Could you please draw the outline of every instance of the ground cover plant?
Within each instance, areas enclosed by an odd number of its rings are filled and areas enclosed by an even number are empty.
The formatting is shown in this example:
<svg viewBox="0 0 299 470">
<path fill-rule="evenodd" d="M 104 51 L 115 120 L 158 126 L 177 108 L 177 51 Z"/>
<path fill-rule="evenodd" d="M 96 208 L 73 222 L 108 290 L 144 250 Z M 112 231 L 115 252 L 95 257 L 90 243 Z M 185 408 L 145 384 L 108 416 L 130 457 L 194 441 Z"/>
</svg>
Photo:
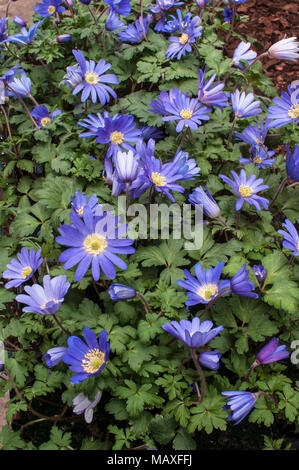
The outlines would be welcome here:
<svg viewBox="0 0 299 470">
<path fill-rule="evenodd" d="M 135 0 L 42 0 L 36 7 L 32 23 L 27 25 L 21 17 L 7 17 L 0 19 L 1 65 L 0 90 L 1 123 L 0 266 L 0 390 L 2 397 L 8 389 L 7 425 L 1 430 L 0 441 L 4 449 L 65 450 L 174 449 L 235 448 L 291 449 L 298 443 L 299 380 L 298 276 L 299 235 L 297 229 L 299 184 L 299 81 L 292 80 L 280 94 L 263 70 L 268 60 L 296 62 L 299 56 L 299 44 L 295 36 L 283 38 L 266 49 L 254 36 L 236 34 L 235 25 L 248 19 L 237 10 L 246 0 L 223 2 L 159 0 L 149 5 Z M 232 38 L 239 40 L 233 55 L 226 48 Z M 171 225 L 165 234 L 165 221 Z"/>
</svg>

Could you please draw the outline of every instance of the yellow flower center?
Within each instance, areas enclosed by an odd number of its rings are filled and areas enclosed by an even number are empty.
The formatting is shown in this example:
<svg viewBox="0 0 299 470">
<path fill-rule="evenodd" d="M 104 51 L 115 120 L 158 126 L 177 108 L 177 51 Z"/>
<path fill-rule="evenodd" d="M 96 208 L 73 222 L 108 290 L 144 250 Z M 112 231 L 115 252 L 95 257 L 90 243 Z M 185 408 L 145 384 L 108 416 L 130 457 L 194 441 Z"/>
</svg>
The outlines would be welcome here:
<svg viewBox="0 0 299 470">
<path fill-rule="evenodd" d="M 41 123 L 42 127 L 46 127 L 51 121 L 51 118 L 47 117 L 45 117 L 41 119 Z"/>
<path fill-rule="evenodd" d="M 291 118 L 295 119 L 299 117 L 299 105 L 298 103 L 293 105 L 292 105 L 288 112 L 288 114 Z"/>
<path fill-rule="evenodd" d="M 188 42 L 189 38 L 188 34 L 184 33 L 183 33 L 180 38 L 179 41 L 180 44 L 184 45 Z"/>
<path fill-rule="evenodd" d="M 262 158 L 260 157 L 254 157 L 253 162 L 257 164 L 262 163 Z"/>
<path fill-rule="evenodd" d="M 27 267 L 23 268 L 22 273 L 22 279 L 24 279 L 31 274 L 32 270 L 33 269 L 29 266 L 25 266 Z"/>
<path fill-rule="evenodd" d="M 56 8 L 56 7 L 52 5 L 51 4 L 48 8 L 48 12 L 51 16 L 54 12 L 55 14 Z"/>
<path fill-rule="evenodd" d="M 187 120 L 191 118 L 193 114 L 194 113 L 190 110 L 188 109 L 184 109 L 180 112 L 180 116 L 184 119 Z"/>
<path fill-rule="evenodd" d="M 218 286 L 215 284 L 205 284 L 200 287 L 201 288 L 197 291 L 197 295 L 204 299 L 205 300 L 209 301 L 211 298 L 213 296 L 218 293 Z"/>
<path fill-rule="evenodd" d="M 239 191 L 240 195 L 244 198 L 251 196 L 253 192 L 252 188 L 247 185 L 240 185 L 239 187 Z"/>
<path fill-rule="evenodd" d="M 84 247 L 86 252 L 94 256 L 101 254 L 107 247 L 107 243 L 106 238 L 96 233 L 91 234 L 93 235 L 89 235 L 85 238 L 84 243 Z"/>
<path fill-rule="evenodd" d="M 159 175 L 161 174 L 157 172 L 153 172 L 151 175 L 152 180 L 155 185 L 159 187 L 164 186 L 167 184 L 166 177 Z"/>
<path fill-rule="evenodd" d="M 86 72 L 85 75 L 85 81 L 89 84 L 94 85 L 98 83 L 99 81 L 99 75 L 94 72 Z"/>
<path fill-rule="evenodd" d="M 77 214 L 81 217 L 83 216 L 83 206 L 81 207 L 77 210 Z"/>
<path fill-rule="evenodd" d="M 54 299 L 50 299 L 52 300 L 49 300 L 39 307 L 42 309 L 46 309 L 47 305 L 51 302 L 54 302 L 55 304 L 58 303 L 58 300 Z"/>
<path fill-rule="evenodd" d="M 262 142 L 258 139 L 256 139 L 256 143 L 259 144 Z"/>
<path fill-rule="evenodd" d="M 98 371 L 100 367 L 104 364 L 105 360 L 105 356 L 104 352 L 100 351 L 99 349 L 95 348 L 96 349 L 89 350 L 89 351 L 84 357 L 84 358 L 81 363 L 82 367 L 84 371 L 90 374 L 92 374 Z"/>
<path fill-rule="evenodd" d="M 111 142 L 115 145 L 119 145 L 123 142 L 124 138 L 124 134 L 120 132 L 116 131 L 115 131 L 110 134 L 110 138 Z"/>
</svg>

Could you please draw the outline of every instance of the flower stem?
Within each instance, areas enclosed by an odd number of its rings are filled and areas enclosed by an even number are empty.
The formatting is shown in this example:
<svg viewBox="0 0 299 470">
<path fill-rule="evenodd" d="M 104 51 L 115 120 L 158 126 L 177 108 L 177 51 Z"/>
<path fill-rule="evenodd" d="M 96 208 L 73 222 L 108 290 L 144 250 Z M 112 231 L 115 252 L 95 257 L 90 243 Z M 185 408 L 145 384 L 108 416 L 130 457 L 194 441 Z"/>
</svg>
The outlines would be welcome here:
<svg viewBox="0 0 299 470">
<path fill-rule="evenodd" d="M 126 205 L 127 211 L 130 205 L 130 183 L 128 182 L 126 182 Z"/>
<path fill-rule="evenodd" d="M 151 308 L 145 297 L 139 292 L 136 292 L 136 296 L 140 298 L 143 301 L 146 313 L 152 313 Z"/>
<path fill-rule="evenodd" d="M 53 313 L 53 317 L 58 325 L 65 334 L 70 335 L 71 335 L 71 333 L 65 329 L 61 323 L 58 319 L 56 315 L 54 314 Z"/>
<path fill-rule="evenodd" d="M 235 227 L 237 231 L 239 229 L 239 225 L 240 219 L 241 210 L 239 210 L 237 212 L 236 223 Z"/>
<path fill-rule="evenodd" d="M 278 197 L 280 193 L 284 188 L 288 181 L 288 177 L 289 176 L 285 177 L 278 188 L 278 189 L 273 199 L 269 205 L 268 209 L 270 209 Z"/>
<path fill-rule="evenodd" d="M 23 106 L 29 117 L 33 123 L 35 127 L 38 127 L 38 125 L 34 118 L 32 116 L 28 108 L 19 94 L 8 85 L 7 84 L 7 88 L 11 90 L 17 97 Z"/>
<path fill-rule="evenodd" d="M 201 383 L 201 392 L 199 396 L 199 402 L 202 402 L 206 394 L 206 383 L 204 375 L 201 367 L 199 364 L 198 360 L 197 355 L 194 348 L 190 348 L 191 356 L 194 364 L 200 377 Z"/>
<path fill-rule="evenodd" d="M 144 36 L 144 38 L 147 42 L 148 41 L 145 30 L 143 19 L 143 0 L 140 0 L 140 7 L 141 11 L 140 20 Z"/>
<path fill-rule="evenodd" d="M 238 117 L 235 115 L 232 125 L 232 127 L 230 131 L 230 133 L 228 137 L 227 147 L 225 148 L 229 148 L 231 142 L 232 136 Z"/>
<path fill-rule="evenodd" d="M 89 11 L 93 19 L 94 23 L 97 27 L 98 24 L 98 21 L 91 7 L 89 6 L 91 5 L 87 5 Z"/>
</svg>

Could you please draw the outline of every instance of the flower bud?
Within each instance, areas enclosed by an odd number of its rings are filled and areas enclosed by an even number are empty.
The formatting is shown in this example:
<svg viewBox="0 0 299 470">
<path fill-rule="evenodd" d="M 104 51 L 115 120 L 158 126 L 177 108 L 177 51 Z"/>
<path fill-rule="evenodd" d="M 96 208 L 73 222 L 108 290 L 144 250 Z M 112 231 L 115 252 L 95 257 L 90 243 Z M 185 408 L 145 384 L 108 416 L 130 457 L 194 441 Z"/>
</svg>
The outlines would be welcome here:
<svg viewBox="0 0 299 470">
<path fill-rule="evenodd" d="M 265 280 L 267 276 L 267 271 L 264 267 L 263 265 L 254 265 L 253 264 L 252 269 L 259 283 L 262 284 Z"/>
<path fill-rule="evenodd" d="M 108 292 L 112 300 L 118 301 L 123 300 L 128 300 L 134 298 L 136 295 L 136 291 L 135 289 L 128 286 L 116 283 L 112 284 L 109 289 Z"/>
<path fill-rule="evenodd" d="M 65 42 L 69 42 L 72 38 L 72 36 L 68 34 L 64 34 L 57 36 L 56 39 L 57 42 L 61 43 Z"/>
</svg>

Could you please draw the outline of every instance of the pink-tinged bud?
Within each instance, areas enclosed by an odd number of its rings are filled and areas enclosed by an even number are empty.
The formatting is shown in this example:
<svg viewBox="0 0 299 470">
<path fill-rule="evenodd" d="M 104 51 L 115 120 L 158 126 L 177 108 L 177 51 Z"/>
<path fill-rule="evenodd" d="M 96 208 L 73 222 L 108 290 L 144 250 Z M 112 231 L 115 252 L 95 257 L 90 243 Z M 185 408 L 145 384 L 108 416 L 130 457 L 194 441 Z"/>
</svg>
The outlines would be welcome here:
<svg viewBox="0 0 299 470">
<path fill-rule="evenodd" d="M 56 41 L 61 43 L 66 42 L 67 42 L 71 41 L 72 37 L 71 35 L 67 34 L 63 34 L 61 35 L 60 35 L 56 37 Z"/>
<path fill-rule="evenodd" d="M 268 53 L 271 57 L 282 60 L 289 60 L 295 62 L 299 57 L 299 42 L 296 41 L 298 37 L 293 37 L 289 38 L 285 38 L 279 41 L 274 44 L 268 49 Z"/>
<path fill-rule="evenodd" d="M 72 8 L 73 6 L 73 1 L 71 0 L 64 0 L 64 3 L 68 6 Z"/>
</svg>

